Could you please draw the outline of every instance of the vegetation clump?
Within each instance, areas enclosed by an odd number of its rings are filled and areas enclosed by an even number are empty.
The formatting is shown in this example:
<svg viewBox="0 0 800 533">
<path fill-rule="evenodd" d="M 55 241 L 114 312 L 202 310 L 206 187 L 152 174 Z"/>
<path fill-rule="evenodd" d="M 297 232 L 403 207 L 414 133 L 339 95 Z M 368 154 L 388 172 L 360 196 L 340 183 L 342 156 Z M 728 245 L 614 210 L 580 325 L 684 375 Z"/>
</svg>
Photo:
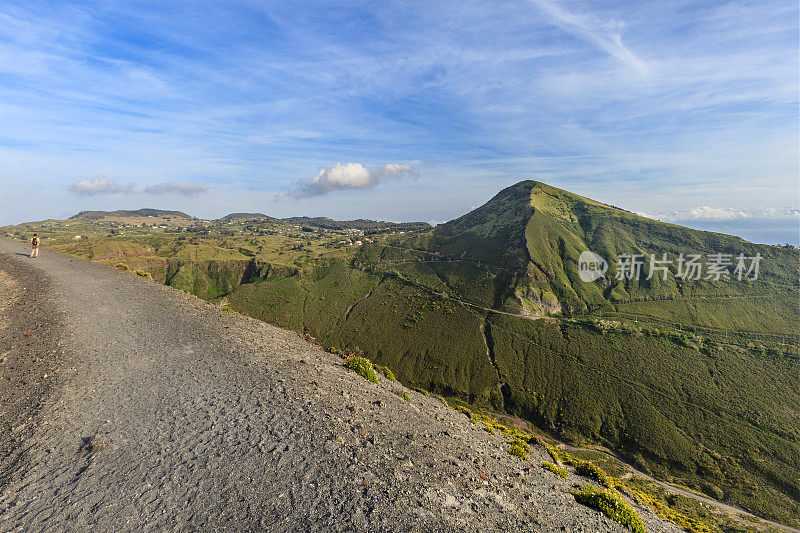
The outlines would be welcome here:
<svg viewBox="0 0 800 533">
<path fill-rule="evenodd" d="M 396 378 L 393 373 L 389 368 L 385 366 L 373 365 L 374 369 L 382 373 L 388 380 L 393 381 L 397 381 Z"/>
<path fill-rule="evenodd" d="M 544 443 L 542 440 L 542 443 L 545 447 L 552 460 L 557 464 L 561 464 L 562 462 L 560 455 L 554 446 L 548 443 Z"/>
<path fill-rule="evenodd" d="M 411 399 L 407 392 L 403 392 L 403 399 L 410 402 L 411 400 Z"/>
<path fill-rule="evenodd" d="M 356 356 L 348 359 L 343 363 L 343 366 L 355 372 L 360 375 L 365 379 L 374 383 L 378 382 L 374 369 L 371 362 L 365 358 Z"/>
<path fill-rule="evenodd" d="M 516 456 L 524 460 L 527 460 L 530 449 L 530 445 L 526 442 L 518 438 L 514 438 L 513 440 L 509 442 L 510 447 L 508 451 L 509 454 Z"/>
<path fill-rule="evenodd" d="M 554 464 L 549 462 L 543 462 L 541 465 L 542 468 L 551 472 L 555 474 L 564 479 L 567 479 L 568 473 L 565 469 Z"/>
<path fill-rule="evenodd" d="M 615 489 L 614 479 L 608 475 L 605 471 L 596 465 L 588 461 L 579 460 L 572 458 L 569 464 L 575 467 L 576 473 L 582 476 L 588 477 L 600 483 L 608 489 Z"/>
<path fill-rule="evenodd" d="M 128 271 L 129 269 L 129 267 L 125 264 L 126 263 L 118 262 L 115 266 L 116 269 L 124 271 Z"/>
<path fill-rule="evenodd" d="M 149 272 L 142 270 L 135 270 L 134 273 L 138 276 L 143 277 L 147 279 L 153 279 L 151 274 Z"/>
<path fill-rule="evenodd" d="M 646 533 L 644 524 L 639 516 L 636 512 L 618 493 L 613 490 L 595 487 L 591 485 L 585 485 L 581 491 L 573 491 L 572 493 L 577 502 L 598 510 L 607 516 L 616 521 L 635 533 Z"/>
</svg>

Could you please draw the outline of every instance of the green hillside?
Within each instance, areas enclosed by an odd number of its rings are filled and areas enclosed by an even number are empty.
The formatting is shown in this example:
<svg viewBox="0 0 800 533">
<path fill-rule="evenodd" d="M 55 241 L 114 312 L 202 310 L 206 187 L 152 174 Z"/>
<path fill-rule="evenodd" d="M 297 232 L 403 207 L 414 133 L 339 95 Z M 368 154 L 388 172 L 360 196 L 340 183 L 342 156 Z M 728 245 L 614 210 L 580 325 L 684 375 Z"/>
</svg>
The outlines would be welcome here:
<svg viewBox="0 0 800 533">
<path fill-rule="evenodd" d="M 427 249 L 440 253 L 447 259 L 467 259 L 514 270 L 516 275 L 504 306 L 532 315 L 553 313 L 576 314 L 599 309 L 648 315 L 655 312 L 633 302 L 680 299 L 771 298 L 776 294 L 794 296 L 797 289 L 798 265 L 796 249 L 752 244 L 738 237 L 695 230 L 646 218 L 534 181 L 524 181 L 502 191 L 485 205 L 462 217 L 436 228 L 427 241 L 420 239 Z M 734 280 L 682 280 L 675 277 L 679 253 L 687 257 L 697 253 L 704 259 L 715 253 L 727 255 L 732 264 L 728 268 Z M 609 268 L 604 277 L 593 283 L 582 282 L 578 275 L 578 258 L 585 249 L 596 253 L 608 260 Z M 616 280 L 618 254 L 643 255 L 642 276 Z M 733 274 L 739 254 L 748 258 L 761 254 L 759 277 L 756 281 L 739 281 Z M 712 305 L 713 311 L 704 316 L 703 308 L 707 302 L 700 302 L 692 321 L 724 328 L 724 322 L 715 317 L 719 310 Z M 779 302 L 773 302 L 783 316 L 797 316 L 796 300 L 781 297 Z M 651 279 L 647 279 L 650 258 L 662 261 L 671 261 L 666 278 L 660 270 Z M 685 317 L 685 307 L 673 317 Z M 652 306 L 671 308 L 671 304 Z"/>
<path fill-rule="evenodd" d="M 477 408 L 488 408 L 523 417 L 552 435 L 574 444 L 602 444 L 653 476 L 687 486 L 784 523 L 800 526 L 800 302 L 797 248 L 751 244 L 737 237 L 695 230 L 652 220 L 535 181 L 524 181 L 502 191 L 480 208 L 436 228 L 355 221 L 346 225 L 308 218 L 258 221 L 238 216 L 215 222 L 198 233 L 189 230 L 130 236 L 112 236 L 103 229 L 78 241 L 45 227 L 45 245 L 112 266 L 146 270 L 160 281 L 260 319 L 313 336 L 326 348 L 359 353 L 390 369 L 404 384 L 436 392 Z M 579 257 L 585 251 L 593 251 L 609 262 L 606 274 L 590 283 L 579 278 Z M 699 280 L 677 276 L 680 256 L 699 255 L 705 269 Z M 709 260 L 715 253 L 730 258 L 729 279 L 706 279 Z M 618 254 L 643 256 L 639 275 L 619 275 Z M 758 276 L 734 274 L 739 255 L 760 258 Z M 649 261 L 654 255 L 666 268 L 647 280 Z M 24 238 L 37 227 L 28 224 L 12 234 Z"/>
</svg>

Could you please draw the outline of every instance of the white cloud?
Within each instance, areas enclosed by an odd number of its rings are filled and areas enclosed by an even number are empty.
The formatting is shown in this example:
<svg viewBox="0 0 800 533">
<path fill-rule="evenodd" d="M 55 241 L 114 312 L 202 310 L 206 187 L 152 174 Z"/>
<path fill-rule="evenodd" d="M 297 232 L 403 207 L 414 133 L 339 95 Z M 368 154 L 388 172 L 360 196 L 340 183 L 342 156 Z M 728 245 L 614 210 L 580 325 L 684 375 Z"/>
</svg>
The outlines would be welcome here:
<svg viewBox="0 0 800 533">
<path fill-rule="evenodd" d="M 202 193 L 208 192 L 208 187 L 205 183 L 176 182 L 171 182 L 161 183 L 148 186 L 143 190 L 147 193 L 156 195 L 173 194 L 179 194 L 187 196 L 196 196 Z"/>
<path fill-rule="evenodd" d="M 650 213 L 643 211 L 635 211 L 634 213 L 640 216 L 651 219 L 660 220 L 661 220 L 661 216 L 659 215 L 650 214 Z"/>
<path fill-rule="evenodd" d="M 90 196 L 101 194 L 130 193 L 134 191 L 134 184 L 123 185 L 118 183 L 114 180 L 102 177 L 98 177 L 92 180 L 86 178 L 73 183 L 69 188 L 70 191 L 77 193 L 81 195 Z"/>
<path fill-rule="evenodd" d="M 716 208 L 708 206 L 702 206 L 680 211 L 674 211 L 673 217 L 678 218 L 682 218 L 690 220 L 729 220 L 746 218 L 750 218 L 752 214 L 740 209 L 726 208 Z"/>
<path fill-rule="evenodd" d="M 359 163 L 345 163 L 337 162 L 333 167 L 321 167 L 317 175 L 310 179 L 298 180 L 296 187 L 289 191 L 288 195 L 297 199 L 323 195 L 335 191 L 343 190 L 372 188 L 384 181 L 409 177 L 416 179 L 419 175 L 419 171 L 415 168 L 408 164 L 391 163 L 375 170 L 370 170 Z"/>
<path fill-rule="evenodd" d="M 652 214 L 641 211 L 636 212 L 641 216 L 664 221 L 725 221 L 755 219 L 770 220 L 787 220 L 800 217 L 800 209 L 794 208 L 739 209 L 735 208 L 718 208 L 707 206 L 674 210 L 666 214 Z"/>
</svg>

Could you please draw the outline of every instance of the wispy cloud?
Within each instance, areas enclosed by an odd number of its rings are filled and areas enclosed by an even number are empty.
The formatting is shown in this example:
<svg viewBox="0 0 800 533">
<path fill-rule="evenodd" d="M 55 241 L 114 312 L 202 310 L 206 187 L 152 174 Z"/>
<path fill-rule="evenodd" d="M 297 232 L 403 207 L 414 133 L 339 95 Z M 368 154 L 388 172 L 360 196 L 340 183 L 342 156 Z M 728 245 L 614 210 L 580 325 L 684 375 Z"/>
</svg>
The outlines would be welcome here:
<svg viewBox="0 0 800 533">
<path fill-rule="evenodd" d="M 724 208 L 705 206 L 673 210 L 665 214 L 650 214 L 646 212 L 637 212 L 642 216 L 670 222 L 679 221 L 713 221 L 758 220 L 800 220 L 800 208 L 774 208 L 756 209 Z"/>
<path fill-rule="evenodd" d="M 579 38 L 586 40 L 642 74 L 648 74 L 649 66 L 622 43 L 622 34 L 625 24 L 619 21 L 604 21 L 591 14 L 582 14 L 570 12 L 563 8 L 556 2 L 548 0 L 528 0 L 539 8 L 559 27 L 565 31 Z"/>
<path fill-rule="evenodd" d="M 366 189 L 374 187 L 384 181 L 409 177 L 416 179 L 419 175 L 419 170 L 408 164 L 391 163 L 371 171 L 360 163 L 344 163 L 338 162 L 331 167 L 321 167 L 314 178 L 298 180 L 296 186 L 288 192 L 289 196 L 298 199 L 322 195 L 337 191 L 356 189 Z"/>
<path fill-rule="evenodd" d="M 77 181 L 70 186 L 69 190 L 80 195 L 88 196 L 92 196 L 100 194 L 118 194 L 122 193 L 127 194 L 134 192 L 134 184 L 123 185 L 111 179 L 102 177 L 98 177 L 91 180 L 85 179 Z"/>
<path fill-rule="evenodd" d="M 209 189 L 207 184 L 203 183 L 179 182 L 168 182 L 146 186 L 143 192 L 156 195 L 177 194 L 192 197 L 208 192 Z"/>
</svg>

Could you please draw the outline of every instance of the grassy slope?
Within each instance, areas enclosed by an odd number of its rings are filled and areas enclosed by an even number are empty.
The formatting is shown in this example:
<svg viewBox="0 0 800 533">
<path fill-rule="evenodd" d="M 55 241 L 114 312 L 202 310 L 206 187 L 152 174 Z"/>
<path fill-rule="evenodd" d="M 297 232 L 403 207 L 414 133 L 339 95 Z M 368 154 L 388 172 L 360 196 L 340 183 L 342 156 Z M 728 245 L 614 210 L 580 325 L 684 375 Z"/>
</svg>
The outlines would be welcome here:
<svg viewBox="0 0 800 533">
<path fill-rule="evenodd" d="M 547 289 L 556 294 L 564 307 L 573 311 L 584 311 L 589 307 L 617 302 L 621 311 L 627 302 L 652 299 L 712 296 L 762 296 L 783 289 L 797 290 L 797 253 L 794 249 L 752 244 L 737 237 L 694 230 L 645 218 L 536 182 L 528 182 L 535 213 L 527 223 L 526 234 L 527 248 L 537 275 L 531 286 Z M 763 257 L 759 279 L 753 282 L 732 280 L 715 282 L 711 280 L 683 281 L 674 277 L 675 267 L 665 281 L 660 275 L 650 279 L 627 279 L 620 283 L 615 282 L 617 255 L 638 253 L 660 257 L 666 253 L 669 259 L 676 260 L 678 254 L 707 254 L 716 252 L 750 256 L 760 253 Z M 608 282 L 583 283 L 577 276 L 577 262 L 580 252 L 589 249 L 609 260 Z M 796 301 L 782 312 L 797 315 Z M 697 302 L 701 308 L 705 302 Z M 702 313 L 697 318 L 703 321 Z"/>
<path fill-rule="evenodd" d="M 576 442 L 599 442 L 619 451 L 641 468 L 661 478 L 678 481 L 709 493 L 757 509 L 774 519 L 789 521 L 800 512 L 800 484 L 797 477 L 800 467 L 800 426 L 791 406 L 800 404 L 800 390 L 797 385 L 800 363 L 795 359 L 757 355 L 744 350 L 719 350 L 710 356 L 665 339 L 636 334 L 609 333 L 602 336 L 580 325 L 494 315 L 490 319 L 495 358 L 501 373 L 501 380 L 510 383 L 512 393 L 505 409 L 549 428 L 563 438 Z"/>
</svg>

